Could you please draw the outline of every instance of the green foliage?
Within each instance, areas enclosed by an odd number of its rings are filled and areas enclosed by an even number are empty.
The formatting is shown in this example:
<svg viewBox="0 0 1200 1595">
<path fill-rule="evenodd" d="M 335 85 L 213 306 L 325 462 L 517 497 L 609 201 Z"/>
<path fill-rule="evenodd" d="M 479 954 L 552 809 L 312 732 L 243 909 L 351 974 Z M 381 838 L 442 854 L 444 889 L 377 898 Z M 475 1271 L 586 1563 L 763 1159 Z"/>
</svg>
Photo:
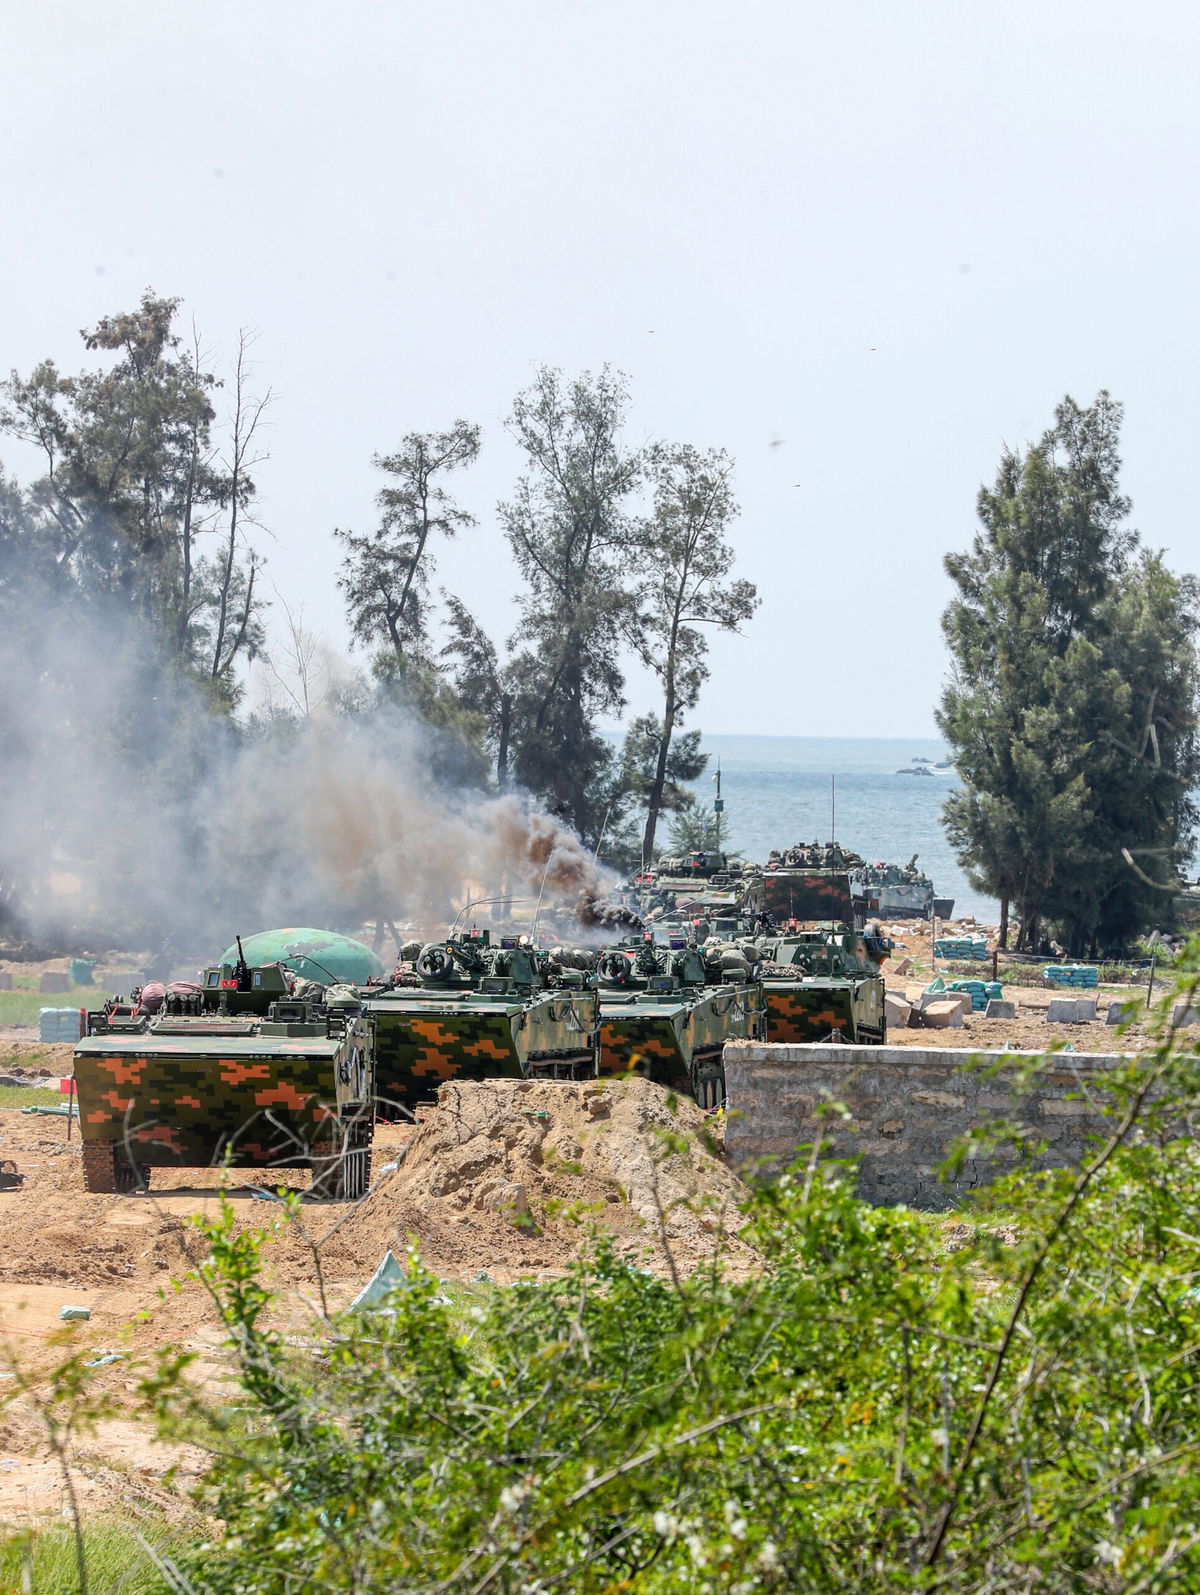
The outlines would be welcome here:
<svg viewBox="0 0 1200 1595">
<path fill-rule="evenodd" d="M 502 793 L 508 790 L 510 757 L 520 715 L 528 700 L 521 675 L 510 660 L 502 664 L 495 644 L 460 599 L 444 591 L 449 623 L 449 638 L 440 656 L 450 662 L 454 689 L 463 708 L 478 717 L 483 743 L 493 755 L 497 790 Z"/>
<path fill-rule="evenodd" d="M 601 1592 L 905 1591 L 1154 1594 L 1193 1587 L 1200 1577 L 1200 1167 L 1189 1130 L 1200 1104 L 1200 1059 L 1169 1032 L 1171 1002 L 1196 997 L 1200 942 L 1190 947 L 1185 985 L 1158 1005 L 1161 1044 L 1111 1071 L 1106 1130 L 1080 1167 L 1010 1175 L 981 1197 L 967 1248 L 947 1254 L 931 1215 L 871 1207 L 854 1198 L 852 1171 L 812 1152 L 779 1179 L 755 1190 L 739 1222 L 764 1261 L 750 1278 L 717 1260 L 689 1276 L 659 1277 L 617 1256 L 603 1239 L 562 1280 L 448 1289 L 413 1256 L 386 1313 L 321 1315 L 298 1337 L 275 1327 L 262 1274 L 265 1235 L 238 1227 L 230 1204 L 204 1230 L 209 1248 L 199 1271 L 227 1328 L 242 1387 L 237 1401 L 219 1408 L 186 1384 L 189 1356 L 164 1347 L 140 1386 L 168 1436 L 207 1445 L 214 1458 L 203 1503 L 224 1525 L 218 1537 L 157 1551 L 166 1587 L 196 1595 L 298 1595 L 298 1591 Z M 113 1407 L 78 1355 L 9 1393 L 32 1404 L 63 1459 Z M 77 1523 L 77 1533 L 10 1542 L 0 1556 L 65 1555 L 53 1587 L 106 1589 L 110 1531 Z M 154 1581 L 130 1549 L 130 1588 L 158 1591 Z M 683 1132 L 663 1136 L 661 1156 L 687 1149 Z M 294 1193 L 275 1227 L 301 1221 Z M 1029 1063 L 1024 1084 L 1035 1091 L 1046 1061 Z"/>
<path fill-rule="evenodd" d="M 1017 904 L 1025 948 L 1035 948 L 1047 928 L 1055 930 L 1073 955 L 1117 946 L 1166 918 L 1174 882 L 1191 849 L 1196 812 L 1191 794 L 1200 776 L 1195 635 L 1200 619 L 1196 581 L 1174 576 L 1153 553 L 1137 554 L 1137 535 L 1125 526 L 1130 504 L 1118 489 L 1120 408 L 1103 392 L 1088 410 L 1066 398 L 1056 411 L 1055 426 L 1023 454 L 1005 451 L 993 490 L 981 489 L 977 508 L 982 528 L 969 553 L 948 555 L 945 565 L 959 592 L 942 618 L 954 668 L 938 714 L 964 785 L 946 801 L 947 832 L 976 887 Z"/>
<path fill-rule="evenodd" d="M 624 792 L 645 818 L 636 835 L 628 838 L 628 868 L 639 868 L 653 856 L 645 851 L 647 830 L 655 831 L 660 813 L 674 814 L 692 805 L 694 798 L 686 784 L 697 779 L 704 771 L 709 758 L 700 749 L 701 733 L 697 731 L 667 735 L 657 714 L 650 713 L 633 719 L 626 732 L 621 754 L 621 782 Z M 655 826 L 649 826 L 649 815 L 653 807 Z"/>
<path fill-rule="evenodd" d="M 375 457 L 373 463 L 391 479 L 375 497 L 382 514 L 375 533 L 363 534 L 338 530 L 334 534 L 346 550 L 338 585 L 345 597 L 352 636 L 357 644 L 380 652 L 391 671 L 429 661 L 428 608 L 429 575 L 434 565 L 433 539 L 450 538 L 474 524 L 474 518 L 452 501 L 441 478 L 474 463 L 480 448 L 480 427 L 460 419 L 446 433 L 408 433 L 394 454 Z"/>
<path fill-rule="evenodd" d="M 1195 1379 L 1200 1333 L 1200 1169 L 1189 1140 L 1175 1137 L 1199 1101 L 1200 1062 L 1175 1053 L 1168 1042 L 1112 1078 L 1111 1136 L 1081 1168 L 1011 1176 L 991 1194 L 973 1245 L 947 1256 L 928 1217 L 858 1202 L 846 1170 L 812 1157 L 755 1194 L 742 1221 L 765 1261 L 757 1277 L 736 1279 L 719 1262 L 686 1278 L 658 1278 L 617 1258 L 604 1241 L 565 1278 L 452 1301 L 415 1257 L 388 1314 L 344 1315 L 294 1346 L 264 1327 L 257 1240 L 234 1234 L 230 1214 L 210 1228 L 207 1273 L 240 1358 L 250 1444 L 214 1435 L 213 1503 L 227 1533 L 187 1560 L 191 1588 L 217 1595 L 279 1595 L 300 1589 L 417 1591 L 810 1590 L 1167 1591 L 1200 1579 L 1200 1390 Z M 1002 1244 L 1000 1219 L 1019 1227 L 1015 1244 Z"/>
<path fill-rule="evenodd" d="M 36 799 L 23 790 L 6 805 L 0 830 L 0 919 L 50 942 L 70 935 L 48 881 L 56 860 L 94 861 L 93 902 L 106 902 L 112 871 L 129 880 L 128 860 L 94 843 L 93 805 L 115 807 L 107 771 L 120 770 L 116 802 L 137 791 L 165 825 L 176 822 L 219 758 L 242 692 L 241 671 L 263 644 L 260 560 L 247 543 L 255 496 L 256 439 L 269 395 L 257 400 L 249 392 L 248 339 L 240 339 L 225 424 L 216 415 L 222 383 L 196 345 L 186 349 L 174 329 L 179 303 L 147 292 L 133 312 L 103 318 L 84 338 L 97 367 L 66 377 L 49 361 L 0 385 L 0 429 L 39 450 L 44 472 L 25 492 L 0 481 L 0 672 L 10 689 L 0 703 L 0 762 L 41 776 Z M 120 929 L 127 940 L 161 937 L 152 882 L 137 889 L 145 909 L 129 914 Z M 84 794 L 79 773 L 86 765 L 97 786 Z"/>
<path fill-rule="evenodd" d="M 718 812 L 713 804 L 704 804 L 689 791 L 672 813 L 668 833 L 668 849 L 672 855 L 698 850 L 723 850 L 729 823 L 724 812 Z"/>
<path fill-rule="evenodd" d="M 561 371 L 544 367 L 515 401 L 508 428 L 526 456 L 527 468 L 510 501 L 499 506 L 502 523 L 524 583 L 514 676 L 525 688 L 518 709 L 512 764 L 516 778 L 595 846 L 617 790 L 612 750 L 595 725 L 600 716 L 618 714 L 625 704 L 619 656 L 622 628 L 632 603 L 631 524 L 626 502 L 643 478 L 642 454 L 625 446 L 621 435 L 629 401 L 626 380 L 607 368 L 568 382 Z"/>
<path fill-rule="evenodd" d="M 147 1524 L 141 1531 L 118 1519 L 97 1519 L 84 1525 L 83 1537 L 87 1574 L 86 1595 L 178 1595 L 146 1550 L 147 1543 L 159 1557 L 179 1556 L 184 1539 Z M 55 1595 L 81 1595 L 75 1537 L 69 1527 L 56 1526 L 9 1535 L 0 1544 L 0 1591 L 3 1595 L 42 1592 Z"/>
<path fill-rule="evenodd" d="M 158 298 L 148 289 L 136 310 L 105 317 L 82 336 L 87 350 L 111 357 L 108 367 L 64 377 L 52 361 L 43 361 L 27 378 L 15 373 L 0 388 L 0 429 L 34 446 L 43 456 L 46 474 L 34 484 L 25 501 L 29 554 L 35 573 L 46 579 L 44 555 L 51 552 L 60 570 L 52 582 L 57 598 L 104 606 L 112 624 L 134 618 L 151 625 L 167 657 L 218 682 L 231 702 L 236 696 L 231 667 L 254 656 L 262 645 L 261 600 L 256 594 L 257 556 L 245 552 L 243 534 L 256 490 L 250 471 L 259 461 L 254 442 L 268 398 L 252 399 L 246 389 L 248 339 L 242 337 L 235 369 L 233 414 L 224 446 L 216 434 L 214 399 L 222 381 L 205 366 L 199 347 L 186 350 L 174 328 L 180 300 Z M 206 555 L 202 539 L 217 534 L 218 551 Z"/>
</svg>

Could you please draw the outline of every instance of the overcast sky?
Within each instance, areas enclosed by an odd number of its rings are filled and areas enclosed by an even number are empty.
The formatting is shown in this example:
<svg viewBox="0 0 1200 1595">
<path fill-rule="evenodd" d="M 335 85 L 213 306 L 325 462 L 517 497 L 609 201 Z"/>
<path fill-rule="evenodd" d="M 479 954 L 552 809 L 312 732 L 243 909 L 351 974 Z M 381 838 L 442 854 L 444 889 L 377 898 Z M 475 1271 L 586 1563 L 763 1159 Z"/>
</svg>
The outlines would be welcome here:
<svg viewBox="0 0 1200 1595">
<path fill-rule="evenodd" d="M 573 372 L 611 362 L 631 378 L 632 436 L 725 446 L 737 459 L 739 565 L 765 598 L 746 634 L 713 641 L 713 677 L 694 720 L 708 732 L 925 736 L 946 665 L 938 621 L 948 593 L 940 556 L 971 538 L 977 485 L 992 475 L 1002 445 L 1037 436 L 1064 391 L 1087 403 L 1102 386 L 1126 403 L 1125 480 L 1142 534 L 1178 567 L 1195 569 L 1197 216 L 1198 8 L 1156 0 L 839 0 L 819 6 L 778 0 L 439 0 L 362 3 L 7 0 L 0 81 L 6 246 L 0 254 L 4 330 L 0 368 L 85 363 L 77 330 L 136 302 L 144 286 L 182 297 L 209 345 L 228 358 L 240 326 L 257 328 L 258 381 L 276 390 L 270 460 L 258 473 L 272 580 L 338 648 L 346 645 L 330 528 L 373 525 L 371 454 L 463 415 L 484 425 L 484 455 L 461 491 L 481 524 L 441 559 L 440 576 L 499 634 L 512 626 L 512 567 L 493 512 L 519 467 L 502 427 L 513 395 L 543 361 Z M 631 676 L 631 708 L 649 707 L 651 684 Z M 27 475 L 27 461 L 0 440 L 7 466 Z"/>
</svg>

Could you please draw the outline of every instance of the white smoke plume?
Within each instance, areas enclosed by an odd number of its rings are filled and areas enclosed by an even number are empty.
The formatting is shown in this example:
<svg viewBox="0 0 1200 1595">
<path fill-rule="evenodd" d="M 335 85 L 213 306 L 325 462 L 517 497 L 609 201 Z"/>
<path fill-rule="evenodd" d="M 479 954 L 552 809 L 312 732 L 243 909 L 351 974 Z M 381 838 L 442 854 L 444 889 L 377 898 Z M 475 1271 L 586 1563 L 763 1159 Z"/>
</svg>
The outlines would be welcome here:
<svg viewBox="0 0 1200 1595">
<path fill-rule="evenodd" d="M 433 934 L 472 896 L 506 893 L 529 900 L 588 906 L 609 884 L 578 837 L 527 799 L 448 788 L 434 779 L 431 734 L 412 717 L 392 712 L 358 720 L 321 714 L 289 731 L 245 741 L 206 709 L 197 690 L 166 681 L 136 639 L 123 644 L 93 617 L 51 615 L 36 628 L 36 645 L 0 636 L 0 908 L 7 890 L 20 917 L 0 926 L 0 943 L 24 930 L 40 943 L 64 948 L 153 947 L 168 937 L 177 952 L 219 951 L 233 936 L 291 922 L 350 930 L 379 915 Z"/>
<path fill-rule="evenodd" d="M 428 733 L 411 718 L 388 714 L 366 724 L 324 717 L 308 722 L 289 744 L 244 746 L 221 772 L 204 825 L 209 856 L 243 860 L 242 868 L 258 880 L 257 922 L 281 922 L 294 915 L 299 898 L 319 905 L 341 921 L 384 914 L 433 932 L 473 897 L 505 894 L 556 903 L 595 898 L 606 889 L 607 879 L 577 836 L 551 816 L 515 795 L 489 799 L 477 791 L 446 789 L 431 778 Z"/>
</svg>

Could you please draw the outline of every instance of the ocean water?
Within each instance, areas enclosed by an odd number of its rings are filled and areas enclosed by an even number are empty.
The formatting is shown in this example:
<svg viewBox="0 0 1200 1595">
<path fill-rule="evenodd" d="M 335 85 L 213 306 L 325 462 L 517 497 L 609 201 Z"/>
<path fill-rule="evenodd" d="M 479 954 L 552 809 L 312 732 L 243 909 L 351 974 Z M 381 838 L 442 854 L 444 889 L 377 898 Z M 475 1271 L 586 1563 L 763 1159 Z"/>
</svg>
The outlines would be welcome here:
<svg viewBox="0 0 1200 1595">
<path fill-rule="evenodd" d="M 915 852 L 939 895 L 955 898 L 955 914 L 972 913 L 982 922 L 998 922 L 999 903 L 971 889 L 949 846 L 940 818 L 945 795 L 958 783 L 954 774 L 934 774 L 929 779 L 897 774 L 919 756 L 938 763 L 948 758 L 948 749 L 936 739 L 925 740 L 711 735 L 702 740 L 710 759 L 706 775 L 692 785 L 701 801 L 709 804 L 717 789 L 713 780 L 719 760 L 727 830 L 725 847 L 750 860 L 763 861 L 771 849 L 833 838 L 871 861 L 905 864 Z"/>
</svg>

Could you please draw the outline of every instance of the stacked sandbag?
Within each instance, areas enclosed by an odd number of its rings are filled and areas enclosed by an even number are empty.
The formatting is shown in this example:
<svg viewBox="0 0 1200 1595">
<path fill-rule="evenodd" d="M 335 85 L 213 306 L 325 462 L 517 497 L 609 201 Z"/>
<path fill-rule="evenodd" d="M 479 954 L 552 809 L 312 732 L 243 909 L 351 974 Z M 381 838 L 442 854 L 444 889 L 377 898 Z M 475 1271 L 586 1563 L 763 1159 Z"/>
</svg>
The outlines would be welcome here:
<svg viewBox="0 0 1200 1595">
<path fill-rule="evenodd" d="M 1002 984 L 997 981 L 986 981 L 979 979 L 958 979 L 944 982 L 944 988 L 948 991 L 966 992 L 970 995 L 972 1010 L 978 1012 L 985 1011 L 990 1000 L 1002 999 L 1003 991 Z"/>
<path fill-rule="evenodd" d="M 44 1043 L 76 1042 L 80 1040 L 86 1022 L 79 1008 L 54 1008 L 44 1007 L 39 1010 L 39 1040 Z"/>
<path fill-rule="evenodd" d="M 1098 987 L 1098 966 L 1078 964 L 1047 965 L 1043 969 L 1043 978 L 1054 986 L 1093 989 Z"/>
<path fill-rule="evenodd" d="M 950 960 L 985 961 L 988 956 L 987 937 L 980 936 L 939 937 L 934 944 L 934 952 L 936 957 Z"/>
</svg>

